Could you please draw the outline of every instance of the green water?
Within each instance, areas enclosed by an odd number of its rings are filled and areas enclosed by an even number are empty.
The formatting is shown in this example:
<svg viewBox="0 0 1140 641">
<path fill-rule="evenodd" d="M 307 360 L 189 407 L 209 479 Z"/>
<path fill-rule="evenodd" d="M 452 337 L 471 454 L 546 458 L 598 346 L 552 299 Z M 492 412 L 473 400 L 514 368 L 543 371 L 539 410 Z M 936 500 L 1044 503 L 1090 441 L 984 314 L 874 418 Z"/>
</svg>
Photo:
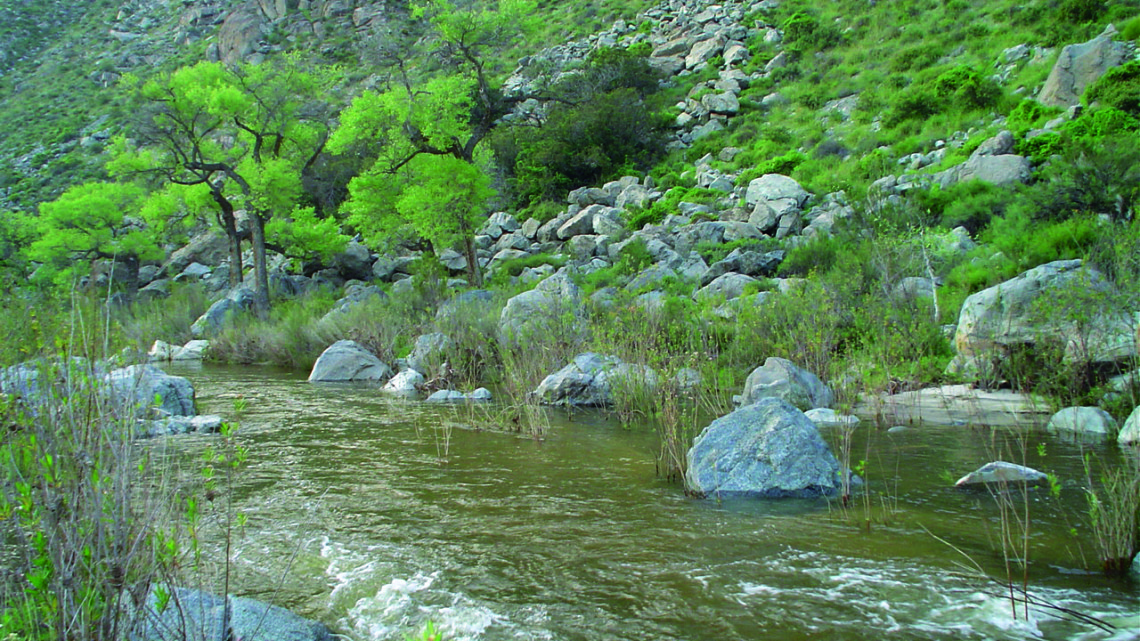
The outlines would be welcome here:
<svg viewBox="0 0 1140 641">
<path fill-rule="evenodd" d="M 466 412 L 392 399 L 371 388 L 308 385 L 303 376 L 253 368 L 210 368 L 178 371 L 196 383 L 200 412 L 231 415 L 234 397 L 246 399 L 240 438 L 250 451 L 250 462 L 237 479 L 236 508 L 249 520 L 234 542 L 234 592 L 262 598 L 322 621 L 352 639 L 401 639 L 430 618 L 453 639 L 903 639 L 1138 638 L 1140 585 L 1084 572 L 1079 553 L 1096 554 L 1081 520 L 1081 451 L 1110 459 L 1119 455 L 1115 447 L 1078 445 L 1031 433 L 1027 463 L 1059 475 L 1065 486 L 1058 500 L 1039 490 L 1031 494 L 1030 592 L 1036 597 L 1125 626 L 1111 633 L 1056 619 L 1038 608 L 1014 618 L 1000 586 L 961 569 L 966 554 L 997 579 L 1005 573 L 996 533 L 1001 523 L 992 497 L 949 490 L 945 478 L 961 476 L 993 458 L 989 432 L 959 428 L 914 428 L 897 436 L 863 423 L 853 458 L 864 459 L 872 491 L 872 523 L 865 529 L 863 504 L 849 513 L 826 501 L 722 501 L 693 499 L 655 476 L 655 438 L 597 414 L 553 415 L 551 429 L 543 441 L 494 432 L 440 426 L 469 423 Z M 194 436 L 153 442 L 187 460 L 214 441 L 214 437 Z"/>
</svg>

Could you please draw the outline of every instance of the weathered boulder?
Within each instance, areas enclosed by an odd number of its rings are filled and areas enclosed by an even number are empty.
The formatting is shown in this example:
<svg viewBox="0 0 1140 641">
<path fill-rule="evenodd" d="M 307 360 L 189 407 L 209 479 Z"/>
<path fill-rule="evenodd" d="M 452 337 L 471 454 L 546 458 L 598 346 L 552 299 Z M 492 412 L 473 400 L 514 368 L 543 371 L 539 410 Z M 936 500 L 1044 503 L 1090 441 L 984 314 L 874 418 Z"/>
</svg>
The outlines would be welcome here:
<svg viewBox="0 0 1140 641">
<path fill-rule="evenodd" d="M 385 301 L 389 296 L 376 285 L 369 285 L 359 281 L 353 281 L 346 285 L 344 294 L 322 318 L 320 322 L 328 322 L 370 301 Z"/>
<path fill-rule="evenodd" d="M 163 266 L 160 272 L 169 275 L 179 274 L 191 264 L 196 262 L 209 266 L 217 266 L 229 257 L 229 241 L 222 230 L 212 229 L 195 236 L 186 245 L 172 253 L 167 262 Z"/>
<path fill-rule="evenodd" d="M 1047 483 L 1047 475 L 1029 467 L 1001 461 L 989 463 L 960 479 L 955 483 L 955 487 L 963 488 L 972 486 L 979 487 L 991 484 L 1036 484 Z"/>
<path fill-rule="evenodd" d="M 490 291 L 477 289 L 462 292 L 442 303 L 436 313 L 436 321 L 443 322 L 455 318 L 462 318 L 469 314 L 481 314 L 490 309 L 494 302 L 494 296 Z"/>
<path fill-rule="evenodd" d="M 437 332 L 417 336 L 413 350 L 407 359 L 408 366 L 417 371 L 429 376 L 435 376 L 444 361 L 447 351 L 452 347 L 452 341 L 447 335 Z"/>
<path fill-rule="evenodd" d="M 382 389 L 386 392 L 402 395 L 410 395 L 416 393 L 420 387 L 425 381 L 424 375 L 413 369 L 406 369 L 393 376 Z"/>
<path fill-rule="evenodd" d="M 162 340 L 156 340 L 150 349 L 147 354 L 149 362 L 163 362 L 171 360 L 174 352 L 178 348 Z"/>
<path fill-rule="evenodd" d="M 373 273 L 373 263 L 370 252 L 367 247 L 355 240 L 348 243 L 343 251 L 333 256 L 331 262 L 332 267 L 336 269 L 345 280 L 365 280 L 371 278 Z"/>
<path fill-rule="evenodd" d="M 1055 261 L 1036 267 L 1008 281 L 969 296 L 962 306 L 954 340 L 957 355 L 948 368 L 950 372 L 977 380 L 993 380 L 1003 375 L 1002 368 L 1014 351 L 1032 351 L 1045 342 L 1063 345 L 1065 361 L 1073 362 L 1115 362 L 1136 357 L 1136 338 L 1133 321 L 1127 315 L 1104 310 L 1091 309 L 1088 319 L 1082 311 L 1078 320 L 1048 309 L 1064 294 L 1081 297 L 1110 292 L 1112 287 L 1098 271 L 1085 267 L 1080 260 Z"/>
<path fill-rule="evenodd" d="M 701 285 L 707 285 L 724 274 L 733 272 L 753 277 L 768 277 L 774 275 L 785 256 L 784 250 L 778 250 L 765 253 L 744 250 L 737 248 L 722 260 L 711 265 L 701 278 Z"/>
<path fill-rule="evenodd" d="M 685 66 L 689 69 L 693 69 L 698 67 L 722 52 L 726 43 L 726 39 L 721 34 L 715 34 L 714 36 L 701 41 L 694 44 L 685 58 Z"/>
<path fill-rule="evenodd" d="M 589 353 L 584 353 L 575 357 L 572 362 L 557 372 L 547 376 L 532 393 L 542 404 L 571 406 L 604 407 L 613 404 L 615 386 L 630 384 L 643 384 L 655 389 L 657 382 L 656 373 L 649 367 L 625 363 L 616 357 Z"/>
<path fill-rule="evenodd" d="M 163 415 L 170 416 L 196 416 L 195 392 L 192 384 L 186 378 L 169 375 L 154 365 L 145 365 L 135 365 L 113 370 L 106 375 L 106 380 L 116 398 L 144 410 L 153 408 Z"/>
<path fill-rule="evenodd" d="M 777 357 L 768 357 L 763 366 L 754 369 L 747 377 L 740 400 L 740 405 L 745 406 L 753 404 L 762 399 L 774 397 L 782 399 L 802 410 L 829 407 L 833 401 L 832 391 L 814 374 L 798 367 L 789 360 Z"/>
<path fill-rule="evenodd" d="M 1031 165 L 1028 159 L 1015 154 L 995 155 L 979 155 L 975 154 L 965 162 L 938 174 L 935 178 L 943 189 L 958 183 L 976 180 L 999 186 L 1010 186 L 1027 183 L 1031 176 Z"/>
<path fill-rule="evenodd" d="M 1140 446 L 1140 407 L 1136 407 L 1126 420 L 1122 428 L 1117 436 L 1117 442 L 1123 446 Z"/>
<path fill-rule="evenodd" d="M 509 299 L 501 312 L 499 326 L 500 337 L 504 339 L 515 340 L 552 333 L 560 334 L 566 331 L 577 331 L 577 327 L 565 327 L 563 322 L 569 315 L 575 325 L 581 313 L 581 298 L 580 289 L 574 284 L 565 268 L 539 283 L 534 290 L 523 292 Z"/>
<path fill-rule="evenodd" d="M 1046 429 L 1053 431 L 1073 432 L 1082 435 L 1094 436 L 1104 438 L 1114 436 L 1117 431 L 1117 423 L 1109 414 L 1099 407 L 1069 407 L 1056 412 L 1050 419 Z"/>
<path fill-rule="evenodd" d="M 203 315 L 198 318 L 191 326 L 191 334 L 196 338 L 211 338 L 217 335 L 230 319 L 253 308 L 255 297 L 253 290 L 245 286 L 239 286 L 230 291 L 225 297 L 212 304 Z"/>
<path fill-rule="evenodd" d="M 688 470 L 685 483 L 690 491 L 705 496 L 736 496 L 770 498 L 831 496 L 839 492 L 841 487 L 839 464 L 813 423 L 800 411 L 782 399 L 768 398 L 737 410 L 712 422 L 695 440 L 688 453 Z"/>
<path fill-rule="evenodd" d="M 191 340 L 184 345 L 173 350 L 170 355 L 169 360 L 176 361 L 202 361 L 210 345 L 210 341 L 206 340 Z"/>
<path fill-rule="evenodd" d="M 340 340 L 328 347 L 320 356 L 315 363 L 308 380 L 314 382 L 384 381 L 392 375 L 392 370 L 364 347 L 351 340 Z"/>
<path fill-rule="evenodd" d="M 778 218 L 791 211 L 800 211 L 811 195 L 792 178 L 778 174 L 766 174 L 751 181 L 748 186 L 745 195 L 745 200 L 748 205 L 753 207 L 762 202 L 768 205 L 775 213 Z"/>
<path fill-rule="evenodd" d="M 755 278 L 736 273 L 725 273 L 714 279 L 707 285 L 698 290 L 696 294 L 696 298 L 722 297 L 726 300 L 731 300 L 740 297 L 748 285 L 757 282 Z"/>
<path fill-rule="evenodd" d="M 1068 45 L 1063 48 L 1049 76 L 1037 97 L 1038 101 L 1049 106 L 1068 107 L 1080 104 L 1080 98 L 1086 88 L 1102 76 L 1108 69 L 1122 64 L 1132 57 L 1132 48 L 1128 42 L 1117 42 L 1113 40 L 1116 30 L 1110 25 L 1099 36 L 1084 43 Z"/>
<path fill-rule="evenodd" d="M 233 596 L 221 597 L 197 590 L 185 588 L 168 588 L 169 601 L 165 607 L 160 608 L 157 592 L 152 590 L 148 596 L 137 626 L 128 637 L 129 641 L 218 641 L 222 639 L 240 639 L 244 641 L 333 641 L 333 636 L 323 624 L 303 618 L 287 610 L 251 599 Z M 227 629 L 225 625 L 227 611 L 229 616 Z"/>
</svg>

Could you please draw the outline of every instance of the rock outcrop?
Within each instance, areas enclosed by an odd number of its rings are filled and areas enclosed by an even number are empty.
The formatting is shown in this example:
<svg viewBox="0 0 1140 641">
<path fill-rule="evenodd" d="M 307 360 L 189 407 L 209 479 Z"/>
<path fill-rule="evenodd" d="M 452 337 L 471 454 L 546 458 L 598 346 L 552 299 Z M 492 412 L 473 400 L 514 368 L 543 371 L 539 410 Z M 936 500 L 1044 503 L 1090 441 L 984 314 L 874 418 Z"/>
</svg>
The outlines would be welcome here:
<svg viewBox="0 0 1140 641">
<path fill-rule="evenodd" d="M 1080 259 L 1048 263 L 1027 271 L 1013 279 L 969 296 L 962 306 L 954 339 L 957 355 L 947 370 L 974 380 L 990 381 L 1002 378 L 1005 364 L 1014 352 L 1035 350 L 1042 342 L 1063 345 L 1063 358 L 1068 362 L 1111 363 L 1134 358 L 1136 354 L 1136 329 L 1129 315 L 1108 309 L 1080 310 L 1081 322 L 1046 308 L 1066 292 L 1086 297 L 1091 292 L 1109 293 L 1112 287 L 1098 271 L 1084 266 Z M 1091 318 L 1084 318 L 1086 311 L 1092 311 Z"/>
<path fill-rule="evenodd" d="M 1036 100 L 1047 105 L 1061 107 L 1070 107 L 1080 104 L 1080 98 L 1086 88 L 1102 76 L 1108 69 L 1122 64 L 1132 57 L 1133 46 L 1126 42 L 1119 42 L 1112 40 L 1117 31 L 1110 25 L 1099 36 L 1087 42 L 1065 46 L 1062 50 L 1044 85 L 1038 95 Z"/>
<path fill-rule="evenodd" d="M 840 465 L 812 422 L 800 411 L 784 400 L 776 398 L 765 398 L 756 403 L 738 409 L 708 425 L 697 438 L 688 453 L 688 468 L 686 484 L 689 491 L 706 496 L 736 496 L 770 498 L 833 496 L 841 490 Z"/>
<path fill-rule="evenodd" d="M 159 607 L 158 595 L 152 589 L 138 618 L 138 624 L 129 636 L 129 641 L 216 641 L 222 639 L 240 639 L 244 641 L 333 641 L 333 636 L 324 624 L 303 618 L 285 609 L 247 598 L 231 596 L 222 597 L 189 588 L 168 588 L 169 599 L 165 607 Z"/>
<path fill-rule="evenodd" d="M 1081 436 L 1089 436 L 1103 439 L 1115 436 L 1118 430 L 1116 422 L 1106 411 L 1098 407 L 1069 407 L 1058 411 L 1051 417 L 1047 427 L 1050 431 L 1068 432 Z"/>
<path fill-rule="evenodd" d="M 167 374 L 154 365 L 134 365 L 109 372 L 105 378 L 116 397 L 127 403 L 134 405 L 146 414 L 153 408 L 162 416 L 176 416 L 191 417 L 196 415 L 195 394 L 193 386 L 188 379 Z"/>
</svg>

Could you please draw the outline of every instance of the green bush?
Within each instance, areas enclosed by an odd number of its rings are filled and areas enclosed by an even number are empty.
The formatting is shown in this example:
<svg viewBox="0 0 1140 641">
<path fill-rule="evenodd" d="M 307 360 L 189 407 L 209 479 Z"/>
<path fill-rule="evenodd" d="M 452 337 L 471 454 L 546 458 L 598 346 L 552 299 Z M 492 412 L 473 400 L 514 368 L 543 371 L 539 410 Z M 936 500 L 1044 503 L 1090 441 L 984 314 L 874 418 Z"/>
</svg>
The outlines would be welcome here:
<svg viewBox="0 0 1140 641">
<path fill-rule="evenodd" d="M 931 218 L 947 229 L 962 226 L 967 228 L 971 234 L 975 234 L 987 226 L 992 218 L 1002 216 L 1014 197 L 1010 190 L 977 180 L 957 184 L 945 189 L 937 185 L 926 191 L 919 191 L 914 194 L 915 203 L 920 209 L 929 213 Z"/>
<path fill-rule="evenodd" d="M 1048 106 L 1030 98 L 1025 98 L 1008 115 L 1006 125 L 1013 134 L 1018 138 L 1024 137 L 1026 133 L 1041 126 L 1050 119 L 1057 116 L 1062 112 L 1061 108 Z"/>
<path fill-rule="evenodd" d="M 798 11 L 783 22 L 784 43 L 795 50 L 804 51 L 818 51 L 838 45 L 841 41 L 842 37 L 838 29 L 833 25 L 825 25 L 813 14 L 803 11 Z"/>
<path fill-rule="evenodd" d="M 796 247 L 789 251 L 778 269 L 778 274 L 782 277 L 804 277 L 813 274 L 821 274 L 830 270 L 838 262 L 841 253 L 851 250 L 843 241 L 833 237 L 819 237 L 805 244 Z"/>
<path fill-rule="evenodd" d="M 1086 90 L 1083 101 L 1087 104 L 1099 103 L 1103 106 L 1110 107 L 1136 118 L 1140 118 L 1140 61 L 1133 60 L 1124 65 L 1110 69 Z"/>
<path fill-rule="evenodd" d="M 1082 24 L 1096 21 L 1105 11 L 1105 3 L 1101 0 L 1064 0 L 1060 5 L 1057 16 L 1059 20 L 1072 24 Z"/>
<path fill-rule="evenodd" d="M 966 65 L 959 65 L 941 74 L 934 80 L 933 87 L 935 92 L 946 100 L 962 109 L 968 109 L 986 108 L 994 106 L 1001 95 L 1001 88 L 986 75 Z"/>
</svg>

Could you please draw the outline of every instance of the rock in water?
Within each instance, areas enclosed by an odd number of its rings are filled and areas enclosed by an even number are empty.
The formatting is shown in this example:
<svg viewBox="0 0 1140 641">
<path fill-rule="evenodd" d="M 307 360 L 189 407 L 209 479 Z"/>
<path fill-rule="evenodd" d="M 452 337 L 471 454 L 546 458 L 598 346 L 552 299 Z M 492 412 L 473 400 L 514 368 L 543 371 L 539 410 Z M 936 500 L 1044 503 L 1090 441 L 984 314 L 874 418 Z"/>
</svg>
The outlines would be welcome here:
<svg viewBox="0 0 1140 641">
<path fill-rule="evenodd" d="M 1140 407 L 1137 407 L 1126 420 L 1124 425 L 1117 437 L 1117 442 L 1121 445 L 1140 446 Z"/>
<path fill-rule="evenodd" d="M 813 423 L 800 411 L 782 398 L 766 398 L 717 419 L 703 430 L 688 453 L 688 470 L 685 481 L 689 490 L 701 495 L 761 497 L 765 498 L 830 496 L 839 493 L 841 486 L 839 464 Z"/>
<path fill-rule="evenodd" d="M 317 360 L 308 379 L 313 382 L 384 381 L 392 375 L 392 370 L 375 356 L 354 341 L 341 340 L 328 347 Z"/>
<path fill-rule="evenodd" d="M 1106 438 L 1117 435 L 1117 425 L 1114 419 L 1109 414 L 1099 407 L 1068 407 L 1059 411 L 1052 416 L 1047 426 L 1047 430 L 1054 431 L 1074 432 L 1079 435 Z"/>
<path fill-rule="evenodd" d="M 990 484 L 1016 484 L 1023 483 L 1034 484 L 1047 482 L 1047 475 L 1041 472 L 1028 467 L 1002 461 L 995 461 L 987 464 L 960 479 L 955 483 L 955 487 L 983 486 Z"/>
<path fill-rule="evenodd" d="M 332 641 L 333 636 L 324 624 L 303 618 L 287 610 L 251 599 L 232 596 L 224 598 L 197 590 L 185 588 L 172 588 L 169 592 L 170 598 L 165 608 L 159 608 L 156 591 L 152 590 L 139 617 L 139 621 L 128 637 L 129 641 L 218 641 L 222 639 L 239 639 L 243 641 Z M 229 610 L 228 627 L 224 615 Z"/>
<path fill-rule="evenodd" d="M 149 408 L 153 406 L 163 414 L 173 416 L 196 416 L 194 387 L 186 378 L 168 375 L 156 366 L 150 365 L 133 365 L 128 367 L 114 370 L 107 374 L 107 380 L 117 398 L 137 404 L 141 408 Z"/>
</svg>

